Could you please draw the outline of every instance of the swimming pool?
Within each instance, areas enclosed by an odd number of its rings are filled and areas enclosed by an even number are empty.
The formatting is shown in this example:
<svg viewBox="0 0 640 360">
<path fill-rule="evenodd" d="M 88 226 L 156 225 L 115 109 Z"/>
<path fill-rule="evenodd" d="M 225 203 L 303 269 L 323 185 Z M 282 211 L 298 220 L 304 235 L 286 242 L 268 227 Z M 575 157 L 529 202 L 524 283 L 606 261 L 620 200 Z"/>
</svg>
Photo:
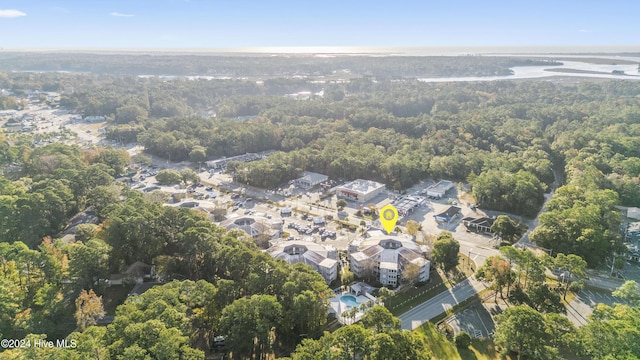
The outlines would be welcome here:
<svg viewBox="0 0 640 360">
<path fill-rule="evenodd" d="M 355 306 L 359 306 L 359 304 L 354 296 L 350 295 L 344 295 L 340 297 L 340 302 L 344 303 L 346 305 L 351 307 Z"/>
</svg>

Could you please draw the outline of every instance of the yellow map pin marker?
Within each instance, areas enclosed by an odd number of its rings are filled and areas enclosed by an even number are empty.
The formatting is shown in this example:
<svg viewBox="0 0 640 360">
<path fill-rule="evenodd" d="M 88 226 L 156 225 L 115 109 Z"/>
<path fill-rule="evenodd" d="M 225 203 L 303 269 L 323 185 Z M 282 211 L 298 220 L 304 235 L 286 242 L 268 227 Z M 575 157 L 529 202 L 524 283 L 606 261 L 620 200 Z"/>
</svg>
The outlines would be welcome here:
<svg viewBox="0 0 640 360">
<path fill-rule="evenodd" d="M 384 228 L 389 235 L 394 229 L 398 219 L 398 211 L 394 206 L 390 205 L 385 205 L 380 211 L 381 216 L 380 217 L 381 222 Z"/>
</svg>

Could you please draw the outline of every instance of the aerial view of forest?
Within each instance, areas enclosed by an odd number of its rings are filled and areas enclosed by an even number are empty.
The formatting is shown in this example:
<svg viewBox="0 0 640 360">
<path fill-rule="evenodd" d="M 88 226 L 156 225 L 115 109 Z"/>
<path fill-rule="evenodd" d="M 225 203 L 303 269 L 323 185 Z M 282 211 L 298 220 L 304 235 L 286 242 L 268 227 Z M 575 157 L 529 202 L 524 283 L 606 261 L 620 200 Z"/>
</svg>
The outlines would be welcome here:
<svg viewBox="0 0 640 360">
<path fill-rule="evenodd" d="M 640 49 L 638 43 L 640 3 L 616 0 L 601 4 L 573 1 L 510 2 L 326 1 L 319 2 L 265 1 L 136 0 L 82 1 L 7 0 L 0 4 L 0 254 L 0 360 L 595 360 L 640 359 Z"/>
</svg>

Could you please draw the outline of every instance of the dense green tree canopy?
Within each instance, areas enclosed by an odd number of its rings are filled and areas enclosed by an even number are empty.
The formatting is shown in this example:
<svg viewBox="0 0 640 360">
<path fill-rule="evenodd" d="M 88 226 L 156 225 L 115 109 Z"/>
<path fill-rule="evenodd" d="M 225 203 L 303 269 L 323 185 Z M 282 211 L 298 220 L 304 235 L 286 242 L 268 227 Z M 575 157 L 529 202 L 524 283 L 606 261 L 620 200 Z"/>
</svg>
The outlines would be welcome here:
<svg viewBox="0 0 640 360">
<path fill-rule="evenodd" d="M 506 309 L 502 314 L 496 316 L 496 328 L 494 337 L 496 345 L 503 347 L 506 351 L 517 353 L 519 359 L 524 355 L 531 358 L 539 358 L 543 352 L 544 346 L 544 340 L 546 327 L 544 317 L 533 309 L 527 306 L 519 306 Z"/>
<path fill-rule="evenodd" d="M 326 333 L 317 340 L 306 339 L 299 345 L 291 356 L 292 360 L 313 359 L 343 359 L 348 360 L 361 358 L 373 360 L 392 359 L 407 359 L 426 360 L 431 358 L 431 354 L 417 333 L 399 329 L 399 319 L 392 316 L 390 312 L 381 306 L 373 306 L 363 317 L 361 324 L 350 325 L 342 327 L 333 333 Z"/>
<path fill-rule="evenodd" d="M 456 268 L 459 260 L 458 256 L 460 245 L 453 237 L 453 236 L 450 232 L 442 231 L 438 236 L 433 245 L 432 260 L 446 272 L 448 272 Z"/>
<path fill-rule="evenodd" d="M 137 57 L 113 56 L 130 65 L 129 70 L 152 69 L 151 73 L 213 71 L 215 74 L 259 74 L 260 76 L 309 73 L 309 78 L 194 80 L 87 74 L 21 73 L 0 74 L 0 86 L 21 95 L 22 88 L 64 92 L 61 104 L 84 115 L 106 116 L 108 138 L 120 142 L 139 142 L 147 152 L 173 161 L 197 161 L 252 152 L 276 150 L 270 157 L 249 163 L 231 162 L 228 168 L 239 182 L 274 188 L 298 176 L 303 169 L 329 174 L 333 179 L 368 178 L 402 190 L 428 177 L 467 181 L 479 206 L 532 217 L 540 210 L 544 192 L 559 185 L 529 239 L 559 255 L 554 262 L 508 248 L 479 269 L 478 276 L 494 282 L 496 290 L 522 293 L 528 308 L 500 319 L 498 328 L 508 329 L 510 323 L 529 332 L 496 331 L 496 341 L 507 350 L 536 357 L 550 356 L 549 347 L 594 358 L 638 358 L 637 318 L 634 295 L 629 286 L 618 291 L 630 300 L 629 306 L 600 307 L 578 333 L 554 312 L 558 307 L 558 295 L 544 284 L 544 263 L 564 272 L 564 278 L 579 282 L 586 266 L 598 266 L 607 254 L 620 249 L 620 217 L 615 205 L 640 206 L 640 84 L 628 81 L 423 83 L 410 78 L 427 74 L 493 74 L 513 65 L 515 60 L 468 57 L 453 66 L 452 59 L 339 58 L 335 62 L 314 58 L 293 64 L 284 58 L 266 59 L 265 62 L 232 57 L 187 62 L 180 56 L 168 58 L 150 57 L 142 65 Z M 228 232 L 193 211 L 160 206 L 138 193 L 113 183 L 130 161 L 124 150 L 85 148 L 60 143 L 36 147 L 36 138 L 25 134 L 0 135 L 0 332 L 3 337 L 65 338 L 80 287 L 94 290 L 100 296 L 102 279 L 121 272 L 137 260 L 155 265 L 166 281 L 176 276 L 184 280 L 129 299 L 116 312 L 115 321 L 107 327 L 89 327 L 68 337 L 83 340 L 78 350 L 17 349 L 22 358 L 202 358 L 213 337 L 223 332 L 236 337 L 242 324 L 232 320 L 236 316 L 252 324 L 253 344 L 230 341 L 236 352 L 259 358 L 292 349 L 300 342 L 300 334 L 318 338 L 326 321 L 327 299 L 332 295 L 322 277 L 308 266 L 292 266 L 274 260 L 243 239 L 240 233 Z M 399 331 L 396 322 L 377 309 L 361 325 L 349 326 L 315 340 L 304 340 L 292 358 L 321 359 L 328 353 L 335 358 L 425 358 L 424 345 L 411 333 Z M 93 205 L 102 223 L 91 232 L 80 231 L 80 242 L 68 245 L 50 239 L 66 228 L 69 217 Z M 71 67 L 122 71 L 124 67 L 110 60 L 77 54 Z M 20 67 L 40 62 L 46 69 L 65 57 L 49 53 L 39 59 L 16 56 L 2 66 L 24 59 Z M 314 76 L 333 75 L 336 68 L 353 70 L 348 80 L 341 83 L 316 83 Z M 303 91 L 325 91 L 325 95 L 299 101 L 283 95 Z M 439 262 L 453 264 L 451 239 Z M 508 238 L 512 230 L 506 221 L 495 230 Z M 193 177 L 179 174 L 175 182 L 195 182 Z M 541 325 L 536 309 L 547 313 Z M 15 107 L 4 97 L 0 106 Z M 210 68 L 213 60 L 223 64 L 220 68 Z M 535 334 L 541 344 L 528 341 Z"/>
</svg>

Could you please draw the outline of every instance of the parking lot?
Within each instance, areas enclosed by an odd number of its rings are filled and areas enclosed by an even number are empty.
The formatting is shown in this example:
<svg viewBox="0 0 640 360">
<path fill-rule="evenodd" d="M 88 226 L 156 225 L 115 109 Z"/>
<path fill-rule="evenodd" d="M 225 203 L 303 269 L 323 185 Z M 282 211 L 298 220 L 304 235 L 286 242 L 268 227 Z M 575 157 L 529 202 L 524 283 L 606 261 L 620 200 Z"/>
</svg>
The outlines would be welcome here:
<svg viewBox="0 0 640 360">
<path fill-rule="evenodd" d="M 495 329 L 495 325 L 492 316 L 502 313 L 503 309 L 495 304 L 485 304 L 477 303 L 454 315 L 446 320 L 456 334 L 461 331 L 466 331 L 472 338 L 492 338 Z"/>
</svg>

